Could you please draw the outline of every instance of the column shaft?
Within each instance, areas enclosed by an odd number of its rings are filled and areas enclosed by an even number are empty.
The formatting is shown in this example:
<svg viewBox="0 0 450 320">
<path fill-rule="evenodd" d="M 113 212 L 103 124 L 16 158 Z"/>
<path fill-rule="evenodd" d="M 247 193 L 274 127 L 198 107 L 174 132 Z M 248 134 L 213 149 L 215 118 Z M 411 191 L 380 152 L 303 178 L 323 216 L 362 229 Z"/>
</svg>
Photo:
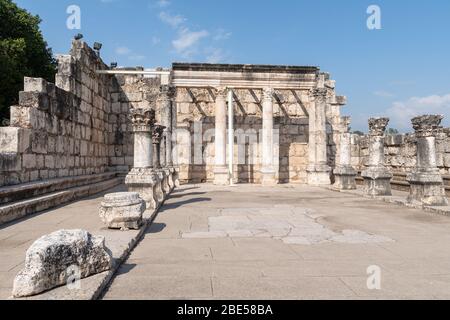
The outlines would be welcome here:
<svg viewBox="0 0 450 320">
<path fill-rule="evenodd" d="M 227 118 L 227 113 L 226 96 L 227 88 L 218 88 L 216 92 L 215 115 L 215 157 L 214 180 L 214 184 L 219 185 L 227 185 L 229 182 L 229 176 L 226 160 Z"/>
</svg>

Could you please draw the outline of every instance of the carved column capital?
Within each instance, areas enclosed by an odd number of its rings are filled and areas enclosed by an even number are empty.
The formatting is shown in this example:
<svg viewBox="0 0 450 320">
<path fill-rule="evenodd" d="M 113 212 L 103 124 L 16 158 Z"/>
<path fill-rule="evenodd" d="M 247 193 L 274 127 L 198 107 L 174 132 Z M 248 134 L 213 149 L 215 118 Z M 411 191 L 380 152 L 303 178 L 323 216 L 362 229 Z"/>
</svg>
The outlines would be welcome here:
<svg viewBox="0 0 450 320">
<path fill-rule="evenodd" d="M 369 135 L 374 136 L 384 136 L 386 128 L 389 122 L 389 118 L 370 118 L 369 121 Z"/>
<path fill-rule="evenodd" d="M 435 137 L 441 128 L 440 124 L 443 119 L 443 115 L 422 115 L 424 116 L 419 116 L 412 119 L 411 121 L 417 137 Z"/>
<path fill-rule="evenodd" d="M 327 99 L 328 93 L 328 89 L 326 88 L 315 88 L 310 91 L 310 94 L 316 101 L 325 103 Z"/>
<path fill-rule="evenodd" d="M 151 127 L 154 125 L 155 121 L 155 111 L 152 109 L 144 109 L 139 108 L 135 109 L 131 109 L 130 111 L 129 118 L 131 120 L 133 128 L 133 132 L 151 132 Z"/>
<path fill-rule="evenodd" d="M 348 133 L 350 131 L 351 117 L 347 116 L 343 116 L 342 118 L 341 116 L 340 123 L 342 128 L 342 132 L 344 133 Z"/>
<path fill-rule="evenodd" d="M 174 86 L 168 85 L 161 85 L 160 88 L 159 97 L 158 95 L 159 100 L 169 100 L 173 99 L 174 96 L 176 91 Z"/>
<path fill-rule="evenodd" d="M 164 131 L 166 128 L 167 127 L 157 124 L 155 125 L 154 125 L 152 133 L 152 143 L 155 144 L 160 144 L 163 136 L 164 135 Z"/>
<path fill-rule="evenodd" d="M 262 99 L 268 101 L 272 101 L 273 97 L 275 92 L 273 88 L 269 87 L 265 87 L 267 88 L 263 88 L 262 93 Z"/>
<path fill-rule="evenodd" d="M 222 87 L 218 87 L 214 88 L 216 95 L 216 101 L 217 99 L 221 99 L 225 100 L 227 95 L 228 89 L 227 87 L 221 86 Z"/>
</svg>

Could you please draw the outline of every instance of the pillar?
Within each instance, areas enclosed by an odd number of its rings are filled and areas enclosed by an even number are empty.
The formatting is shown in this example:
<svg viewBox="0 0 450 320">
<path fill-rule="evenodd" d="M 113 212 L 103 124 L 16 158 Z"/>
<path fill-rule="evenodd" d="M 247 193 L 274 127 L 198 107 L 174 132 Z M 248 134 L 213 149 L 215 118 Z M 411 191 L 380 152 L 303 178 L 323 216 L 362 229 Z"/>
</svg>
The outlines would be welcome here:
<svg viewBox="0 0 450 320">
<path fill-rule="evenodd" d="M 172 104 L 174 92 L 174 88 L 169 85 L 161 85 L 159 94 L 158 99 L 161 115 L 161 125 L 165 127 L 162 140 L 160 144 L 160 151 L 162 154 L 161 159 L 163 170 L 167 178 L 167 182 L 169 186 L 170 191 L 174 189 L 176 183 L 174 175 L 175 175 L 175 169 L 173 165 L 172 152 Z"/>
<path fill-rule="evenodd" d="M 407 180 L 410 184 L 410 194 L 407 201 L 412 204 L 416 203 L 429 206 L 445 206 L 449 204 L 445 194 L 445 190 L 442 177 L 437 166 L 436 145 L 436 138 L 443 116 L 439 115 L 424 115 L 412 119 L 413 128 L 414 128 L 417 140 L 417 163 L 412 173 L 408 174 Z"/>
<path fill-rule="evenodd" d="M 125 182 L 129 192 L 137 192 L 146 203 L 147 209 L 154 210 L 158 209 L 158 203 L 155 197 L 157 181 L 157 177 L 153 168 L 152 132 L 155 121 L 155 110 L 134 109 L 130 109 L 130 118 L 134 135 L 134 164 L 132 169 L 126 177 Z"/>
<path fill-rule="evenodd" d="M 228 185 L 229 182 L 228 169 L 226 165 L 226 143 L 227 121 L 227 112 L 226 97 L 227 89 L 222 87 L 217 89 L 216 93 L 215 112 L 215 156 L 214 179 L 214 185 Z"/>
<path fill-rule="evenodd" d="M 262 185 L 273 185 L 277 184 L 276 177 L 276 171 L 274 165 L 274 129 L 273 106 L 273 98 L 274 90 L 271 88 L 264 88 L 262 96 L 262 106 L 263 110 L 262 119 L 262 158 L 261 177 L 261 181 Z"/>
<path fill-rule="evenodd" d="M 309 165 L 307 170 L 308 176 L 308 184 L 313 185 L 330 185 L 331 181 L 330 177 L 331 169 L 328 165 L 327 150 L 328 138 L 327 134 L 326 119 L 327 89 L 325 88 L 317 88 L 311 91 L 311 97 L 313 98 L 312 107 L 310 111 L 310 124 L 309 131 L 311 147 L 310 146 Z"/>
<path fill-rule="evenodd" d="M 340 143 L 339 150 L 339 163 L 334 170 L 335 180 L 334 188 L 340 190 L 352 190 L 356 189 L 356 176 L 357 174 L 355 170 L 351 165 L 351 134 L 349 129 L 351 118 L 349 117 L 342 117 L 340 125 L 341 125 Z"/>
<path fill-rule="evenodd" d="M 390 183 L 393 176 L 392 174 L 385 165 L 384 147 L 385 137 L 385 131 L 389 122 L 389 118 L 371 118 L 369 121 L 369 159 L 367 167 L 362 173 L 365 182 L 364 193 L 370 196 L 391 196 L 391 187 Z"/>
<path fill-rule="evenodd" d="M 153 153 L 153 166 L 156 174 L 158 178 L 156 192 L 157 190 L 157 198 L 160 203 L 162 203 L 167 195 L 170 191 L 169 187 L 168 189 L 167 177 L 164 171 L 161 166 L 161 143 L 163 138 L 165 127 L 161 125 L 155 125 L 153 129 L 152 135 Z"/>
</svg>

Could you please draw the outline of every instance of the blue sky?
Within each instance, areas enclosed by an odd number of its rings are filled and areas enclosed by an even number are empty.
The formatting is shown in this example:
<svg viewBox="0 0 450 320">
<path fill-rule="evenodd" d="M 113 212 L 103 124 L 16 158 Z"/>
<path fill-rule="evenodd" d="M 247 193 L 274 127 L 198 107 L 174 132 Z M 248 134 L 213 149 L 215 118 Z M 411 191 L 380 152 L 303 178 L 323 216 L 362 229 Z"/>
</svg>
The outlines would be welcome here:
<svg viewBox="0 0 450 320">
<path fill-rule="evenodd" d="M 69 51 L 71 38 L 78 32 L 82 33 L 89 44 L 98 41 L 103 43 L 102 56 L 105 62 L 117 61 L 120 66 L 168 67 L 175 61 L 305 65 L 314 65 L 329 73 L 337 82 L 337 93 L 348 96 L 348 103 L 342 113 L 353 117 L 353 129 L 366 131 L 368 116 L 390 116 L 391 126 L 402 131 L 410 131 L 410 117 L 425 113 L 439 113 L 447 117 L 443 125 L 450 126 L 450 0 L 417 1 L 397 0 L 319 0 L 313 1 L 291 0 L 59 0 L 16 0 L 17 4 L 44 19 L 41 27 L 49 44 L 57 54 Z M 366 22 L 369 16 L 366 9 L 373 3 L 381 8 L 382 30 L 368 30 Z M 78 5 L 81 10 L 81 30 L 69 30 L 66 26 L 66 21 L 69 16 L 66 12 L 68 5 Z"/>
</svg>

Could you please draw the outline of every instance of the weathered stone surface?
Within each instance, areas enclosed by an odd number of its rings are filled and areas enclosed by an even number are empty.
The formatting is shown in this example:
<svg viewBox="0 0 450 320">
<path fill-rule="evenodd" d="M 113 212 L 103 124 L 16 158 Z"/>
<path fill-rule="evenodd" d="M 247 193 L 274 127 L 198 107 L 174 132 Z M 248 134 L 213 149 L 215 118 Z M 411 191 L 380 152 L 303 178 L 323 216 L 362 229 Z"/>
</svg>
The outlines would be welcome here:
<svg viewBox="0 0 450 320">
<path fill-rule="evenodd" d="M 443 116 L 437 115 L 426 115 L 412 118 L 413 127 L 416 132 L 417 142 L 417 163 L 412 173 L 408 174 L 407 180 L 410 184 L 410 194 L 408 198 L 408 203 L 413 203 L 417 202 L 429 206 L 448 206 L 448 201 L 446 197 L 442 178 L 437 165 L 436 142 L 436 138 Z"/>
<path fill-rule="evenodd" d="M 369 121 L 369 159 L 367 168 L 362 172 L 362 176 L 365 182 L 365 186 L 364 190 L 367 195 L 372 196 L 388 196 L 392 194 L 391 189 L 390 182 L 392 178 L 392 174 L 385 165 L 384 138 L 384 133 L 389 122 L 389 118 L 371 118 Z"/>
<path fill-rule="evenodd" d="M 91 275 L 106 271 L 111 268 L 112 260 L 111 254 L 104 244 L 104 237 L 100 236 L 93 236 L 86 231 L 82 230 L 61 230 L 48 235 L 44 236 L 37 240 L 28 250 L 26 254 L 25 267 L 15 278 L 13 292 L 14 297 L 23 297 L 35 295 L 67 283 L 69 277 L 73 276 L 68 270 L 78 270 L 80 278 L 85 278 Z"/>
<path fill-rule="evenodd" d="M 146 208 L 145 201 L 140 198 L 138 193 L 134 192 L 124 192 L 120 193 L 106 194 L 101 205 L 100 212 L 100 217 L 108 228 L 125 230 L 132 229 L 139 229 L 142 224 L 142 218 Z"/>
</svg>

